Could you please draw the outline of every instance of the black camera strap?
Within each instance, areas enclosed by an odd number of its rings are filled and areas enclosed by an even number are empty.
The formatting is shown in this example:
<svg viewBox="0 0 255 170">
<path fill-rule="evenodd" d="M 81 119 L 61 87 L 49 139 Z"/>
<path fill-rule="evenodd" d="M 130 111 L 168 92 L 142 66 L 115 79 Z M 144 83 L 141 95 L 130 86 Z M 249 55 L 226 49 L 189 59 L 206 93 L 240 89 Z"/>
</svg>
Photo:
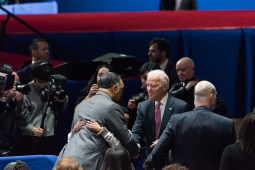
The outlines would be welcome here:
<svg viewBox="0 0 255 170">
<path fill-rule="evenodd" d="M 46 114 L 48 107 L 49 109 L 49 105 L 48 102 L 42 114 L 42 116 L 40 128 L 44 129 L 45 117 L 46 119 L 47 114 L 47 112 Z"/>
</svg>

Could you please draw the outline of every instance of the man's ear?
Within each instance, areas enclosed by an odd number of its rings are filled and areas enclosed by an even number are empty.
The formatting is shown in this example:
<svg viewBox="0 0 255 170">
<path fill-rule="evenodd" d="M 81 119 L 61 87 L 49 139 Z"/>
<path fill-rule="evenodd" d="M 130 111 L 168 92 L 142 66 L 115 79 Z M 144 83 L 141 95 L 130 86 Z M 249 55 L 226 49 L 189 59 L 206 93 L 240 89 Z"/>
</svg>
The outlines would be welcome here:
<svg viewBox="0 0 255 170">
<path fill-rule="evenodd" d="M 113 85 L 113 93 L 118 93 L 119 91 L 119 87 L 117 85 Z"/>
</svg>

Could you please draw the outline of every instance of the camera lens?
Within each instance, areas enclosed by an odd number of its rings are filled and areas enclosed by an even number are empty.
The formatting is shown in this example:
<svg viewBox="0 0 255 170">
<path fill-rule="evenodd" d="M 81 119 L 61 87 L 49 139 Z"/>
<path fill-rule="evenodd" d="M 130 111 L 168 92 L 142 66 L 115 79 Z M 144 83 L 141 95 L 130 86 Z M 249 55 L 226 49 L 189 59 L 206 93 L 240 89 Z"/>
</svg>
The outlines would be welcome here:
<svg viewBox="0 0 255 170">
<path fill-rule="evenodd" d="M 29 85 L 16 85 L 16 90 L 22 93 L 23 94 L 27 95 L 30 91 L 31 89 Z"/>
</svg>

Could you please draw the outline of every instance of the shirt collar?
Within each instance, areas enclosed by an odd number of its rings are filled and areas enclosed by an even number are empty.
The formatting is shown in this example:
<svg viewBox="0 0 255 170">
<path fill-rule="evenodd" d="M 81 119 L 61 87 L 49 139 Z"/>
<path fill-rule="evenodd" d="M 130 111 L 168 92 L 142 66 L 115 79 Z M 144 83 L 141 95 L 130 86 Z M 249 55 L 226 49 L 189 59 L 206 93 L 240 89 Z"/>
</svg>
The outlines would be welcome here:
<svg viewBox="0 0 255 170">
<path fill-rule="evenodd" d="M 166 67 L 168 62 L 168 59 L 166 59 L 161 65 L 160 63 L 160 68 L 161 70 L 165 70 Z"/>
<path fill-rule="evenodd" d="M 168 97 L 168 93 L 166 93 L 166 95 L 162 98 L 160 102 L 162 106 L 163 104 L 165 106 L 167 102 Z M 156 104 L 158 102 L 155 102 L 155 106 Z"/>
</svg>

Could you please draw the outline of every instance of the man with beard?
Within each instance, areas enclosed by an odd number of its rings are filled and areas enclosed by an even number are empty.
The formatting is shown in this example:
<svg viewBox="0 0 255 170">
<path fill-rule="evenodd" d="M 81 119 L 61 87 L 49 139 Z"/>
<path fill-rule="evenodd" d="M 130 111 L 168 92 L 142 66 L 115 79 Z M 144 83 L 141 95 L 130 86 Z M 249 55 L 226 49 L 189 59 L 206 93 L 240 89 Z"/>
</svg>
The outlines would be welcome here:
<svg viewBox="0 0 255 170">
<path fill-rule="evenodd" d="M 179 80 L 175 69 L 175 65 L 170 62 L 168 58 L 170 53 L 171 48 L 170 44 L 166 39 L 162 38 L 154 38 L 149 44 L 149 50 L 148 54 L 150 59 L 150 62 L 153 62 L 159 65 L 160 69 L 164 71 L 168 76 L 171 81 L 170 80 L 169 84 L 170 89 L 171 87 L 174 83 L 179 82 Z"/>
</svg>

